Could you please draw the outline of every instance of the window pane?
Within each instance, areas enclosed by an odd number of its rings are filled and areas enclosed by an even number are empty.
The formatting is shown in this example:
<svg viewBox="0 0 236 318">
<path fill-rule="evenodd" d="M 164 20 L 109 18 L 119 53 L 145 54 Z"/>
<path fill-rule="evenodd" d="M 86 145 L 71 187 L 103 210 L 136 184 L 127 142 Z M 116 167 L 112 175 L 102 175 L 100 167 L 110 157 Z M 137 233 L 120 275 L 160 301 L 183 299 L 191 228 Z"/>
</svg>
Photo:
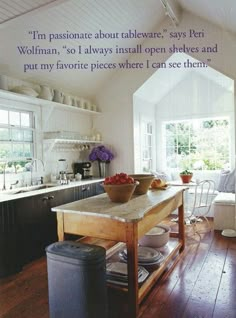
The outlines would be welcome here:
<svg viewBox="0 0 236 318">
<path fill-rule="evenodd" d="M 23 141 L 23 131 L 19 129 L 12 129 L 12 140 L 15 141 Z"/>
<path fill-rule="evenodd" d="M 16 125 L 20 126 L 20 113 L 18 112 L 10 111 L 10 125 Z"/>
<path fill-rule="evenodd" d="M 28 130 L 24 130 L 24 141 L 33 142 L 33 131 Z"/>
<path fill-rule="evenodd" d="M 176 132 L 176 125 L 174 124 L 168 124 L 167 123 L 166 128 L 167 133 L 175 134 Z"/>
<path fill-rule="evenodd" d="M 8 124 L 8 111 L 6 110 L 0 110 L 0 123 L 3 124 Z"/>
<path fill-rule="evenodd" d="M 30 127 L 30 117 L 29 113 L 21 113 L 21 126 L 28 127 Z"/>
<path fill-rule="evenodd" d="M 24 156 L 24 147 L 23 143 L 19 143 L 15 144 L 13 142 L 12 147 L 12 152 L 13 158 L 25 157 Z"/>
<path fill-rule="evenodd" d="M 167 147 L 171 146 L 174 147 L 175 145 L 175 137 L 173 136 L 168 136 L 166 142 Z"/>
<path fill-rule="evenodd" d="M 174 123 L 166 123 L 166 141 L 165 139 L 167 166 L 169 167 L 173 167 L 173 163 L 174 157 L 171 156 L 169 152 L 170 150 L 169 146 L 174 146 L 177 156 L 177 168 L 186 167 L 189 169 L 193 168 L 197 170 L 202 169 L 210 170 L 217 169 L 221 169 L 229 163 L 230 146 L 229 127 L 229 121 L 226 119 L 199 119 L 197 120 L 184 121 L 176 124 L 177 130 L 175 133 L 174 128 Z"/>
<path fill-rule="evenodd" d="M 0 159 L 5 160 L 11 161 L 13 160 L 19 162 L 19 165 L 23 168 L 22 163 L 25 159 L 25 157 L 34 157 L 34 136 L 33 117 L 33 113 L 23 110 L 9 109 L 7 110 L 3 108 L 0 111 Z M 20 128 L 24 126 L 24 129 Z"/>
<path fill-rule="evenodd" d="M 24 147 L 24 157 L 28 157 L 32 158 L 33 156 L 33 144 L 29 144 L 31 143 L 27 144 L 25 142 Z"/>
<path fill-rule="evenodd" d="M 8 141 L 9 139 L 9 129 L 5 128 L 0 128 L 0 140 L 3 141 Z"/>
<path fill-rule="evenodd" d="M 3 143 L 2 142 L 0 149 L 0 158 L 3 159 L 9 159 L 11 155 L 11 144 L 5 143 L 7 144 Z"/>
</svg>

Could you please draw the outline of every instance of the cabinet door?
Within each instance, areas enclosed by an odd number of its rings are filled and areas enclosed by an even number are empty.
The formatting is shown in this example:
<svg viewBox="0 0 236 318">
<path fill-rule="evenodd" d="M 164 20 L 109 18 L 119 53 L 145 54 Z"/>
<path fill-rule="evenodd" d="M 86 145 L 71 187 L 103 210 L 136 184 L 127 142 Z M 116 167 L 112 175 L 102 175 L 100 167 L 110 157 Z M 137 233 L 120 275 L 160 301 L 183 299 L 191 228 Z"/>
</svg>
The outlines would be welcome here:
<svg viewBox="0 0 236 318">
<path fill-rule="evenodd" d="M 56 213 L 51 211 L 51 208 L 63 204 L 74 201 L 74 188 L 70 188 L 38 195 L 18 200 L 16 205 L 22 244 L 23 246 L 22 259 L 24 264 L 28 263 L 33 260 L 45 255 L 45 248 L 58 240 L 57 231 L 57 224 Z"/>
<path fill-rule="evenodd" d="M 43 255 L 44 253 L 43 248 L 44 244 L 43 244 L 45 236 L 44 230 L 45 220 L 45 214 L 44 203 L 41 201 L 43 197 L 37 196 L 17 200 L 17 204 L 16 204 L 19 223 L 20 231 L 20 235 L 22 243 L 23 249 L 22 253 L 22 257 L 23 265 Z"/>
<path fill-rule="evenodd" d="M 75 200 L 79 200 L 93 196 L 99 194 L 104 193 L 103 187 L 101 186 L 101 182 L 95 182 L 97 183 L 93 183 L 79 186 L 75 188 Z"/>
<path fill-rule="evenodd" d="M 70 189 L 65 189 L 49 193 L 45 196 L 49 199 L 45 200 L 44 201 L 44 206 L 46 206 L 45 211 L 45 223 L 46 239 L 44 243 L 46 246 L 56 241 L 58 241 L 57 228 L 57 220 L 56 213 L 52 211 L 51 212 L 51 208 L 74 201 L 75 196 L 74 192 L 74 188 L 68 188 Z"/>
<path fill-rule="evenodd" d="M 9 201 L 7 202 L 0 203 L 0 277 L 4 277 L 17 272 L 22 269 L 21 255 L 22 249 L 22 245 L 20 244 L 20 240 L 18 228 L 17 215 L 15 209 L 14 201 Z"/>
<path fill-rule="evenodd" d="M 95 185 L 95 195 L 101 194 L 104 193 L 104 189 L 102 185 L 101 186 L 102 182 L 97 182 Z"/>
</svg>

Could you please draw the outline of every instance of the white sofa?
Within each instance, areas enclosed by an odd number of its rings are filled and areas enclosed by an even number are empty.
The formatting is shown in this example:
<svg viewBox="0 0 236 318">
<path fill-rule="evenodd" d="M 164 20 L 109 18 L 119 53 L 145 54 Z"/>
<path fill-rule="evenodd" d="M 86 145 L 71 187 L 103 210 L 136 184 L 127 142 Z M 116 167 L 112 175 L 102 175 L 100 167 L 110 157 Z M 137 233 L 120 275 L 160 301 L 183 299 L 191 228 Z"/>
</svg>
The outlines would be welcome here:
<svg viewBox="0 0 236 318">
<path fill-rule="evenodd" d="M 236 214 L 235 197 L 235 193 L 231 193 L 221 192 L 214 198 L 212 205 L 214 216 L 214 229 L 217 230 L 232 229 L 236 229 Z"/>
<path fill-rule="evenodd" d="M 213 198 L 212 205 L 208 216 L 214 218 L 214 229 L 218 230 L 229 229 L 236 229 L 236 218 L 235 195 L 235 170 L 228 172 L 223 172 L 218 170 L 206 171 L 193 171 L 193 181 L 199 180 L 199 181 L 207 179 L 215 181 L 216 188 L 215 195 Z M 170 171 L 166 174 L 166 178 L 168 181 L 173 180 L 180 180 L 179 173 L 178 171 Z M 191 196 L 188 199 L 190 207 L 191 205 Z"/>
</svg>

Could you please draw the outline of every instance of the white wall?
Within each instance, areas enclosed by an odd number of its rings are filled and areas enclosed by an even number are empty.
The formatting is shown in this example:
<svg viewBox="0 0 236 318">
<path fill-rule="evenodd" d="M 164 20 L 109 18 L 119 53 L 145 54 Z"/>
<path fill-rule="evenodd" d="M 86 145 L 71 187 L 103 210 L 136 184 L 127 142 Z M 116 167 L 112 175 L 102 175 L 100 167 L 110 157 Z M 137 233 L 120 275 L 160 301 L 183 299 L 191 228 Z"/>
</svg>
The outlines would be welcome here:
<svg viewBox="0 0 236 318">
<path fill-rule="evenodd" d="M 155 70 L 146 69 L 140 70 L 125 70 L 119 71 L 109 80 L 96 97 L 97 102 L 103 113 L 103 116 L 95 120 L 97 128 L 102 131 L 103 139 L 114 146 L 117 156 L 112 163 L 112 171 L 125 171 L 130 172 L 134 171 L 133 111 L 133 95 L 138 88 L 152 75 Z M 191 29 L 201 30 L 205 29 L 206 38 L 193 40 L 188 38 L 177 41 L 178 40 L 162 39 L 161 46 L 169 47 L 171 43 L 175 43 L 179 46 L 183 44 L 190 46 L 202 45 L 209 46 L 213 46 L 216 42 L 218 46 L 218 53 L 207 54 L 203 53 L 192 54 L 192 56 L 199 60 L 205 61 L 210 57 L 211 59 L 210 66 L 219 71 L 234 79 L 236 78 L 236 65 L 235 61 L 236 51 L 235 38 L 223 30 L 189 13 L 184 11 L 181 22 L 176 30 L 167 19 L 162 25 L 157 27 L 156 31 L 166 29 L 174 31 L 185 31 Z M 151 60 L 161 62 L 166 60 L 170 54 L 164 54 L 160 56 L 154 56 Z M 151 47 L 151 46 L 160 45 L 157 40 L 145 41 L 143 45 Z M 146 60 L 148 56 L 142 55 L 132 56 L 132 60 Z"/>
<path fill-rule="evenodd" d="M 77 132 L 84 136 L 90 136 L 92 129 L 92 120 L 91 116 L 81 113 L 70 111 L 61 110 L 56 108 L 52 109 L 44 107 L 42 110 L 43 126 L 42 128 L 43 132 L 55 132 L 59 131 L 72 132 Z M 45 171 L 47 178 L 49 178 L 51 172 L 56 173 L 61 165 L 58 162 L 59 159 L 66 159 L 68 166 L 67 171 L 72 173 L 72 164 L 77 161 L 87 161 L 88 159 L 89 150 L 79 151 L 78 145 L 70 144 L 62 144 L 56 145 L 50 151 L 50 144 L 45 143 L 44 148 L 44 161 L 46 162 Z"/>
</svg>

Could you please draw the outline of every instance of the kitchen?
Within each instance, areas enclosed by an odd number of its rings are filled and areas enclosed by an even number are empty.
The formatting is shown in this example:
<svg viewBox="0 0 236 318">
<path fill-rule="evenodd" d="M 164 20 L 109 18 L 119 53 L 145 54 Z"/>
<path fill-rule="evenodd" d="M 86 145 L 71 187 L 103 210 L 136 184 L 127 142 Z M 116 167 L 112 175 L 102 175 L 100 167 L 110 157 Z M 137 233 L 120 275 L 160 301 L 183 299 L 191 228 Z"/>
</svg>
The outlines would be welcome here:
<svg viewBox="0 0 236 318">
<path fill-rule="evenodd" d="M 164 29 L 171 31 L 176 30 L 159 1 L 149 1 L 147 5 L 140 2 L 129 1 L 129 5 L 125 6 L 125 12 L 121 4 L 112 3 L 108 12 L 109 1 L 103 1 L 101 6 L 93 1 L 77 3 L 76 1 L 48 1 L 39 1 L 47 6 L 2 23 L 0 31 L 2 42 L 5 48 L 1 52 L 1 60 L 0 73 L 20 81 L 30 82 L 34 85 L 44 85 L 80 99 L 81 103 L 88 101 L 89 107 L 94 106 L 93 110 L 65 104 L 61 106 L 44 99 L 29 97 L 22 94 L 16 96 L 5 91 L 1 92 L 1 105 L 6 108 L 23 109 L 29 112 L 33 110 L 35 118 L 35 152 L 34 157 L 43 161 L 45 165 L 44 170 L 41 164 L 37 162 L 37 171 L 33 172 L 35 177 L 43 176 L 45 184 L 51 182 L 51 177 L 58 174 L 59 159 L 66 159 L 68 166 L 68 172 L 72 172 L 72 163 L 78 161 L 88 161 L 88 155 L 92 148 L 98 144 L 106 144 L 113 152 L 115 157 L 109 165 L 110 174 L 123 171 L 128 173 L 139 172 L 141 164 L 139 146 L 135 137 L 139 128 L 135 123 L 135 111 L 133 105 L 134 94 L 157 69 L 116 69 L 112 72 L 100 69 L 93 72 L 85 70 L 71 69 L 54 71 L 44 70 L 33 70 L 25 72 L 23 66 L 29 64 L 55 64 L 55 59 L 51 56 L 39 57 L 19 56 L 16 49 L 17 45 L 30 45 L 39 44 L 28 33 L 34 30 L 47 34 L 52 30 L 59 33 L 69 29 L 73 32 L 90 32 L 95 33 L 98 29 L 119 32 L 131 29 L 136 29 L 146 33 L 152 30 L 158 32 Z M 217 43 L 219 52 L 211 55 L 211 67 L 234 79 L 236 73 L 234 59 L 235 53 L 234 38 L 232 33 L 221 27 L 216 26 L 214 22 L 208 22 L 204 16 L 200 18 L 201 14 L 192 12 L 185 1 L 179 1 L 183 8 L 179 29 L 186 30 L 193 28 L 197 30 L 204 26 L 206 36 L 203 40 L 206 46 Z M 131 63 L 145 62 L 147 58 L 140 55 L 136 56 L 120 56 L 114 54 L 94 56 L 87 55 L 75 56 L 66 52 L 61 46 L 65 44 L 69 48 L 77 48 L 78 42 L 68 41 L 53 43 L 49 48 L 54 48 L 59 44 L 61 52 L 60 59 L 65 63 L 80 62 L 89 64 L 98 62 L 105 63 L 118 63 L 121 57 L 124 62 L 127 57 Z M 44 133 L 53 133 L 55 132 L 70 132 L 77 133 L 84 138 L 81 144 L 62 144 L 49 141 L 44 137 Z M 24 174 L 6 173 L 8 191 L 10 184 L 16 182 Z M 116 45 L 130 47 L 135 45 L 138 38 L 118 40 Z M 30 184 L 30 178 L 29 170 L 19 182 Z M 94 176 L 99 177 L 95 161 L 91 170 Z M 153 38 L 144 42 L 147 47 L 154 47 Z M 205 54 L 195 54 L 195 58 L 205 62 Z M 194 46 L 190 39 L 183 39 L 177 41 Z M 168 54 L 163 54 L 159 62 L 165 62 L 168 58 Z M 169 39 L 165 39 L 161 46 L 168 47 Z M 112 42 L 102 42 L 102 47 L 109 47 Z M 148 57 L 148 61 L 157 61 L 157 56 Z M 235 142 L 230 156 L 234 158 Z M 86 45 L 90 43 L 91 39 L 84 39 Z M 99 41 L 94 39 L 93 46 L 98 45 Z M 228 9 L 235 7 L 232 2 Z M 82 146 L 90 147 L 82 150 Z M 77 21 L 79 14 L 81 22 Z M 138 18 L 134 19 L 135 13 Z M 123 25 L 121 29 L 121 20 Z"/>
</svg>

